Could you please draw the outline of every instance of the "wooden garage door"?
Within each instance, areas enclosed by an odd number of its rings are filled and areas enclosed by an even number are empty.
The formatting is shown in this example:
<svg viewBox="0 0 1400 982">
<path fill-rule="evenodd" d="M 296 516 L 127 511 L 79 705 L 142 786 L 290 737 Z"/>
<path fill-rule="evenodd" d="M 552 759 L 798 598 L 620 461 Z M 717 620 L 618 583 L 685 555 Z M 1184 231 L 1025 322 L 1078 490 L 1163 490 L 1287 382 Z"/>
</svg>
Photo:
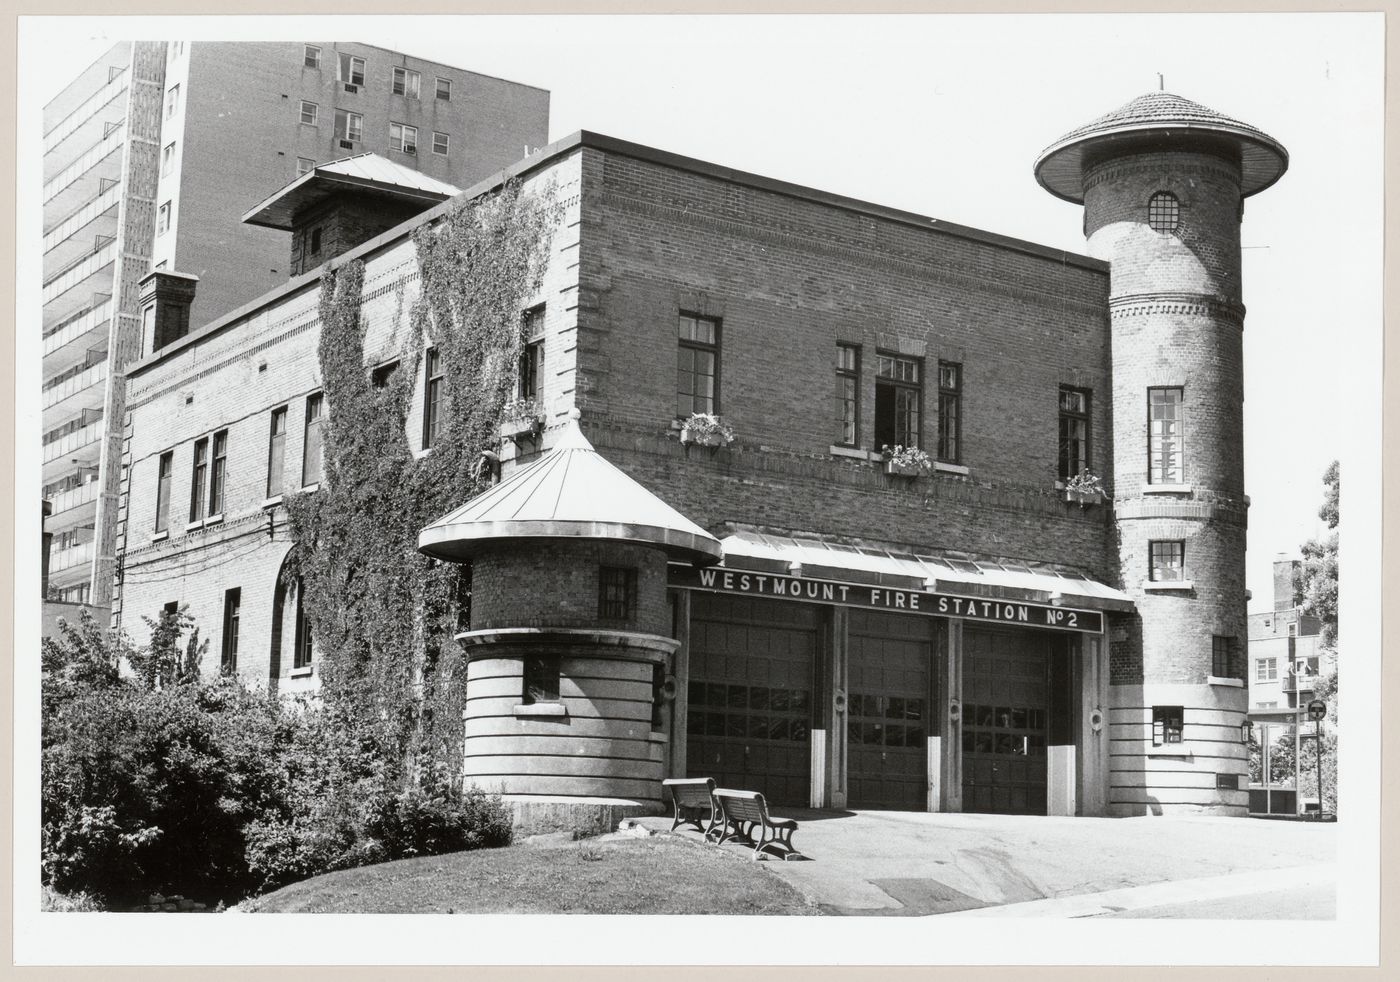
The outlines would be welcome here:
<svg viewBox="0 0 1400 982">
<path fill-rule="evenodd" d="M 927 809 L 927 740 L 931 702 L 929 686 L 934 620 L 926 617 L 890 615 L 854 610 L 850 616 L 848 676 L 848 800 L 850 807 L 919 810 Z"/>
<path fill-rule="evenodd" d="M 1010 814 L 1046 814 L 1047 759 L 1046 750 L 1050 711 L 1049 658 L 1050 640 L 1031 632 L 1010 632 L 965 628 L 963 644 L 963 704 L 962 711 L 963 811 Z"/>
<path fill-rule="evenodd" d="M 687 774 L 692 777 L 714 777 L 719 786 L 758 791 L 774 805 L 806 806 L 810 798 L 810 735 L 814 702 L 813 687 L 821 609 L 811 605 L 720 596 L 696 592 L 692 598 L 690 633 L 690 677 L 688 691 Z"/>
</svg>

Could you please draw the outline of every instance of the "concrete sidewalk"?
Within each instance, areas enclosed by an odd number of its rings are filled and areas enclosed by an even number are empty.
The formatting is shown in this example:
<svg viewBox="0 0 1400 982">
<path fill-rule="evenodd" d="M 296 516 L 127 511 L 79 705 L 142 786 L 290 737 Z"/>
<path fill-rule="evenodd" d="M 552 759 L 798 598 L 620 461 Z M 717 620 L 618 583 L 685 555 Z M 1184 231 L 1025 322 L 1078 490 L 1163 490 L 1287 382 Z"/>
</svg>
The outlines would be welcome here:
<svg viewBox="0 0 1400 982">
<path fill-rule="evenodd" d="M 1222 877 L 1309 868 L 1308 872 L 1275 875 L 1316 884 L 1335 860 L 1336 825 L 1199 816 L 1110 819 L 784 809 L 783 814 L 800 822 L 794 841 L 806 860 L 764 860 L 764 865 L 829 913 L 903 916 L 938 914 L 1091 895 L 1184 881 L 1184 890 L 1162 893 L 1162 904 L 1188 902 L 1195 888 L 1204 897 L 1221 895 L 1220 890 L 1250 893 L 1257 887 L 1247 879 L 1226 887 Z M 1027 916 L 1086 916 L 1050 905 L 1026 909 Z M 653 831 L 669 830 L 670 819 L 648 818 L 640 822 Z M 1097 913 L 1125 908 L 1122 902 L 1091 905 Z M 1277 888 L 1267 877 L 1258 890 Z M 723 848 L 746 852 L 740 845 L 726 844 Z"/>
</svg>

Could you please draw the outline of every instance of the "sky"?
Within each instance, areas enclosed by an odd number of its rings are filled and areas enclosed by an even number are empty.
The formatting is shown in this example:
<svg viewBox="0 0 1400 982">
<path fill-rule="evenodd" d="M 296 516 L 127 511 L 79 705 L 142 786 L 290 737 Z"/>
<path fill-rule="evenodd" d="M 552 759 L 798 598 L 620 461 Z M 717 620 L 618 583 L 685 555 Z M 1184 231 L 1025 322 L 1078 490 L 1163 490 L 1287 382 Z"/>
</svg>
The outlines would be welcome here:
<svg viewBox="0 0 1400 982">
<path fill-rule="evenodd" d="M 551 90 L 551 140 L 588 129 L 748 171 L 1082 253 L 1081 209 L 1044 193 L 1031 174 L 1036 155 L 1062 133 L 1160 86 L 1259 127 L 1290 149 L 1291 168 L 1278 185 L 1247 201 L 1242 232 L 1246 378 L 1246 489 L 1251 498 L 1247 580 L 1253 612 L 1272 606 L 1272 558 L 1326 532 L 1317 516 L 1326 465 L 1341 457 L 1353 493 L 1369 481 L 1379 452 L 1382 22 L 1366 14 L 1206 15 L 998 15 L 654 17 L 460 17 L 140 19 L 37 19 L 22 23 L 32 41 L 21 44 L 23 98 L 39 106 L 113 41 L 125 37 L 357 39 Z"/>
</svg>

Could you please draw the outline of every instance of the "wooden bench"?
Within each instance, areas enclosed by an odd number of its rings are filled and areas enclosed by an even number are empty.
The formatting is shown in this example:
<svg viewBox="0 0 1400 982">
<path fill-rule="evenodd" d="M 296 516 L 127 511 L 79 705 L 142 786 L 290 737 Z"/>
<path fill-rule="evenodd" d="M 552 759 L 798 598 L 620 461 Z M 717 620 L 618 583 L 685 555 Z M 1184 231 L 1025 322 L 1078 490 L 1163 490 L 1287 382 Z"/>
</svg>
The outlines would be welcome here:
<svg viewBox="0 0 1400 982">
<path fill-rule="evenodd" d="M 754 845 L 753 859 L 757 860 L 763 851 L 775 849 L 785 860 L 799 854 L 792 845 L 792 836 L 799 826 L 795 820 L 774 817 L 769 814 L 763 795 L 757 792 L 728 789 L 716 789 L 713 794 L 722 814 L 721 819 L 723 830 L 718 841 L 722 844 L 728 839 L 734 838 Z M 755 840 L 754 831 L 759 834 Z"/>
<path fill-rule="evenodd" d="M 698 830 L 703 832 L 707 840 L 719 832 L 721 812 L 714 799 L 715 783 L 714 778 L 663 779 L 663 787 L 669 791 L 674 807 L 673 832 L 683 824 L 694 824 Z M 708 825 L 702 825 L 701 815 L 708 815 Z"/>
</svg>

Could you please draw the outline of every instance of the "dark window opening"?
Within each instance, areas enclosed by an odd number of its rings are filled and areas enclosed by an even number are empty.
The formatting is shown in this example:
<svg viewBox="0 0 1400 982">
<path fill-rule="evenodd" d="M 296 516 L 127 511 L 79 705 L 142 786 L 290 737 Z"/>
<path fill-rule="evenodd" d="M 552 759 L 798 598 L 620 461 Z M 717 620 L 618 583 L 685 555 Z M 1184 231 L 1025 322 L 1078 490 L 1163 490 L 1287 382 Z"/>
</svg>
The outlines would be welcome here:
<svg viewBox="0 0 1400 982">
<path fill-rule="evenodd" d="M 371 384 L 374 389 L 383 389 L 388 387 L 399 367 L 400 362 L 396 359 L 373 368 L 371 372 Z"/>
<path fill-rule="evenodd" d="M 281 494 L 283 489 L 287 407 L 282 407 L 273 411 L 271 418 L 266 496 L 271 498 Z"/>
<path fill-rule="evenodd" d="M 303 453 L 302 486 L 319 483 L 322 475 L 322 434 L 321 429 L 323 401 L 323 393 L 316 393 L 308 396 L 306 404 Z"/>
<path fill-rule="evenodd" d="M 665 665 L 659 664 L 653 664 L 652 681 L 652 716 L 651 727 L 653 731 L 662 731 L 664 724 L 664 691 L 666 675 Z"/>
<path fill-rule="evenodd" d="M 158 471 L 158 488 L 156 502 L 155 532 L 167 531 L 174 455 L 173 451 L 162 454 L 159 460 Z"/>
<path fill-rule="evenodd" d="M 1066 481 L 1089 470 L 1090 458 L 1090 403 L 1091 395 L 1089 390 L 1061 386 L 1059 392 L 1059 419 L 1058 472 L 1060 480 Z"/>
<path fill-rule="evenodd" d="M 961 463 L 961 411 L 962 377 L 960 364 L 940 361 L 938 365 L 939 400 L 938 411 L 938 460 L 956 464 Z"/>
<path fill-rule="evenodd" d="M 921 441 L 922 364 L 919 359 L 877 353 L 875 413 L 875 446 L 882 448 L 886 446 L 918 447 Z"/>
<path fill-rule="evenodd" d="M 1149 471 L 1148 484 L 1175 484 L 1184 482 L 1184 429 L 1183 390 L 1179 388 L 1150 388 L 1148 392 L 1149 402 Z"/>
<path fill-rule="evenodd" d="M 526 705 L 541 703 L 557 703 L 560 698 L 560 666 L 558 657 L 542 656 L 531 656 L 524 659 L 523 673 L 522 702 Z"/>
<path fill-rule="evenodd" d="M 225 505 L 225 497 L 227 462 L 227 446 L 228 430 L 217 432 L 213 437 L 212 466 L 211 470 L 208 508 L 211 516 L 222 515 Z"/>
<path fill-rule="evenodd" d="M 314 654 L 314 646 L 310 621 L 305 612 L 304 595 L 304 586 L 299 581 L 296 586 L 296 602 L 295 633 L 293 655 L 293 669 L 302 669 L 312 665 Z"/>
<path fill-rule="evenodd" d="M 1183 707 L 1177 706 L 1153 706 L 1153 746 L 1182 743 L 1183 727 Z"/>
<path fill-rule="evenodd" d="M 599 572 L 599 618 L 607 620 L 629 620 L 635 615 L 637 572 L 632 568 L 601 566 Z"/>
<path fill-rule="evenodd" d="M 677 393 L 676 412 L 683 419 L 695 413 L 717 413 L 719 404 L 719 365 L 720 321 L 696 315 L 680 314 L 678 326 Z"/>
<path fill-rule="evenodd" d="M 313 255 L 320 254 L 322 246 L 322 228 L 318 227 L 311 231 L 309 251 Z"/>
<path fill-rule="evenodd" d="M 1185 579 L 1184 558 L 1184 540 L 1157 540 L 1149 542 L 1150 558 L 1149 580 L 1154 581 L 1180 581 Z"/>
<path fill-rule="evenodd" d="M 221 655 L 221 673 L 228 675 L 236 674 L 237 669 L 238 641 L 241 595 L 241 588 L 233 588 L 226 591 L 224 611 L 223 637 Z"/>
<path fill-rule="evenodd" d="M 1179 224 L 1180 210 L 1179 200 L 1169 192 L 1158 192 L 1149 199 L 1148 217 L 1149 225 L 1154 230 L 1160 232 L 1170 232 L 1176 230 Z"/>
<path fill-rule="evenodd" d="M 440 353 L 436 347 L 427 349 L 425 357 L 425 377 L 422 445 L 423 449 L 430 449 L 435 445 L 440 423 L 442 388 L 444 384 L 444 375 Z"/>
<path fill-rule="evenodd" d="M 189 518 L 191 522 L 199 521 L 205 517 L 206 494 L 208 467 L 208 439 L 203 439 L 195 442 L 191 484 L 191 501 Z"/>
</svg>

